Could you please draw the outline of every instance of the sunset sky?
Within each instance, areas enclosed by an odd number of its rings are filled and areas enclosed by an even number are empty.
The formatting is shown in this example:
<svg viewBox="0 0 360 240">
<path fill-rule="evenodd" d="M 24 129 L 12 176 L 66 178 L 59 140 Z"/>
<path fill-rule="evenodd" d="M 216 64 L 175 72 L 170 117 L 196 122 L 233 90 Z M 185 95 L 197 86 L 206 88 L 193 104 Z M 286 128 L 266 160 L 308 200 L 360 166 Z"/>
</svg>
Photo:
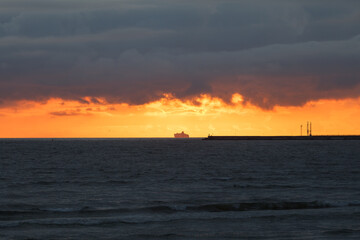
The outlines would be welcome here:
<svg viewBox="0 0 360 240">
<path fill-rule="evenodd" d="M 17 137 L 172 137 L 174 133 L 184 131 L 192 137 L 204 137 L 208 135 L 300 135 L 300 124 L 306 134 L 306 121 L 313 121 L 313 134 L 360 134 L 360 1 L 356 0 L 292 0 L 180 0 L 31 0 L 0 0 L 0 138 Z"/>
</svg>

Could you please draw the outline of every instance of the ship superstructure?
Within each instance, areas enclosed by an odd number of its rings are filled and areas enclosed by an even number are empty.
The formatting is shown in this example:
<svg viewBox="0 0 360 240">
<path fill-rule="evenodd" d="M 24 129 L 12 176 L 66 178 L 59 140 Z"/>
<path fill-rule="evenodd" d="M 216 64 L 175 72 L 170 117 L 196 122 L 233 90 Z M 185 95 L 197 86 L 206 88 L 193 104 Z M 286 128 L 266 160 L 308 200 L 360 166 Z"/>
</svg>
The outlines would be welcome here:
<svg viewBox="0 0 360 240">
<path fill-rule="evenodd" d="M 174 136 L 176 138 L 189 138 L 189 135 L 185 133 L 184 132 L 183 130 L 181 133 L 175 133 Z"/>
</svg>

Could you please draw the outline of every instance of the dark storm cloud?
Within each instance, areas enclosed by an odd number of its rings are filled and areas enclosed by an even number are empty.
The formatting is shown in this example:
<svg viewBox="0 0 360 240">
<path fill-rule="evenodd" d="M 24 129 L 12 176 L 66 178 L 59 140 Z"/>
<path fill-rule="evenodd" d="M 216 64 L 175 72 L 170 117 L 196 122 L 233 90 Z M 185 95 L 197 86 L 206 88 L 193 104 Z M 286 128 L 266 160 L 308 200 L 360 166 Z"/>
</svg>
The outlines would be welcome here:
<svg viewBox="0 0 360 240">
<path fill-rule="evenodd" d="M 299 105 L 313 99 L 355 97 L 360 96 L 359 86 L 360 82 L 360 1 L 270 1 L 164 1 L 113 1 L 77 0 L 71 1 L 49 0 L 19 1 L 2 0 L 0 6 L 0 100 L 32 99 L 41 101 L 51 97 L 79 100 L 86 96 L 93 97 L 91 101 L 104 97 L 110 102 L 124 102 L 139 104 L 158 99 L 164 93 L 171 93 L 180 98 L 186 98 L 205 93 L 228 100 L 234 92 L 240 92 L 245 99 L 265 108 L 270 108 L 275 105 Z"/>
</svg>

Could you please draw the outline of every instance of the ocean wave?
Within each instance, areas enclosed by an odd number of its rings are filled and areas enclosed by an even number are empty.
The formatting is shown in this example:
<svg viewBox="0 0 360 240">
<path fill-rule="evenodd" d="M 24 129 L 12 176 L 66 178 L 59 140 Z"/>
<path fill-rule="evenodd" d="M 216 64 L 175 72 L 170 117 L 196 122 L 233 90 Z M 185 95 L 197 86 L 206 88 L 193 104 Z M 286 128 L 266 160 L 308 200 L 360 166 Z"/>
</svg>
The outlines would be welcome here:
<svg viewBox="0 0 360 240">
<path fill-rule="evenodd" d="M 46 218 L 44 219 L 36 219 L 18 220 L 12 221 L 0 222 L 0 228 L 9 228 L 23 226 L 27 226 L 31 225 L 32 226 L 36 225 L 43 226 L 98 226 L 116 224 L 138 224 L 138 222 L 125 221 L 125 220 L 109 218 L 51 218 Z"/>
<path fill-rule="evenodd" d="M 312 201 L 308 202 L 274 201 L 270 201 L 266 202 L 251 202 L 229 203 L 215 203 L 199 205 L 193 205 L 189 204 L 187 205 L 179 204 L 175 205 L 167 204 L 136 208 L 125 208 L 109 207 L 99 208 L 87 206 L 75 207 L 37 207 L 29 205 L 24 205 L 24 208 L 16 204 L 16 208 L 7 206 L 3 208 L 0 207 L 0 217 L 27 214 L 53 214 L 51 213 L 66 214 L 76 213 L 83 214 L 89 213 L 96 214 L 130 213 L 141 213 L 146 212 L 165 213 L 170 214 L 178 212 L 216 212 L 239 211 L 271 210 L 285 210 L 308 209 L 330 208 L 341 207 L 347 207 L 360 206 L 360 202 L 356 201 L 344 203 L 334 202 Z"/>
<path fill-rule="evenodd" d="M 210 212 L 216 212 L 239 211 L 243 211 L 266 210 L 286 210 L 307 209 L 330 208 L 336 207 L 340 207 L 339 205 L 335 205 L 328 203 L 320 201 L 302 202 L 295 202 L 282 201 L 278 202 L 252 202 L 230 203 L 219 203 L 199 205 L 191 205 L 183 206 L 179 205 L 173 206 L 163 205 L 138 209 L 136 210 L 145 211 L 152 211 L 156 212 L 163 213 L 184 212 L 182 211 L 192 212 L 196 211 L 197 212 L 201 211 Z M 351 202 L 344 205 L 347 206 L 353 206 Z"/>
<path fill-rule="evenodd" d="M 238 184 L 234 184 L 230 186 L 234 188 L 251 189 L 270 189 L 287 188 L 285 189 L 294 188 L 300 188 L 305 186 L 303 185 L 291 185 L 273 184 Z"/>
<path fill-rule="evenodd" d="M 139 234 L 128 236 L 131 237 L 145 239 L 150 238 L 152 239 L 173 238 L 185 237 L 187 235 L 176 234 L 172 233 L 169 233 L 165 234 Z"/>
<path fill-rule="evenodd" d="M 55 213 L 62 212 L 64 213 L 79 212 L 88 210 L 88 207 L 72 208 L 60 208 L 62 207 L 56 208 L 39 208 L 34 206 L 32 207 L 27 207 L 15 209 L 8 209 L 0 210 L 0 216 L 9 215 L 17 215 L 35 213 L 51 212 Z"/>
<path fill-rule="evenodd" d="M 90 207 L 84 206 L 86 207 L 68 208 L 64 207 L 56 208 L 37 208 L 36 211 L 45 212 L 52 212 L 56 213 L 57 212 L 64 213 L 77 212 L 81 212 L 90 211 L 91 209 Z"/>
<path fill-rule="evenodd" d="M 101 181 L 89 181 L 85 179 L 83 180 L 64 180 L 62 181 L 58 180 L 54 181 L 46 180 L 42 180 L 26 182 L 16 182 L 9 185 L 10 188 L 18 188 L 28 186 L 37 185 L 43 186 L 56 185 L 72 184 L 85 185 L 95 185 L 102 184 L 100 185 L 107 184 L 126 184 L 131 183 L 131 180 L 116 180 L 116 179 Z"/>
<path fill-rule="evenodd" d="M 109 207 L 99 208 L 86 206 L 82 207 L 42 207 L 44 208 L 34 207 L 20 208 L 9 210 L 7 206 L 5 210 L 0 210 L 0 216 L 20 215 L 25 214 L 43 214 L 60 213 L 64 214 L 69 213 L 100 213 L 98 214 L 105 213 L 117 213 L 140 212 L 152 212 L 171 213 L 186 210 L 186 206 L 178 206 L 156 205 L 158 206 L 153 206 L 137 208 L 119 208 Z"/>
<path fill-rule="evenodd" d="M 330 204 L 318 201 L 314 201 L 310 202 L 248 202 L 238 203 L 232 204 L 234 203 L 228 203 L 210 204 L 198 206 L 191 206 L 187 207 L 187 210 L 202 211 L 216 212 L 231 211 L 240 211 L 263 210 L 281 210 L 304 209 L 327 208 L 335 207 Z"/>
<path fill-rule="evenodd" d="M 146 208 L 140 210 L 147 211 L 152 211 L 165 213 L 169 213 L 183 211 L 195 211 L 216 212 L 239 211 L 245 211 L 268 210 L 285 210 L 308 209 L 333 208 L 340 207 L 345 207 L 360 206 L 360 202 L 334 203 L 327 202 L 321 201 L 298 202 L 284 201 L 277 202 L 251 202 L 229 203 L 219 203 L 199 205 L 177 206 L 169 206 L 165 205 Z"/>
<path fill-rule="evenodd" d="M 338 229 L 325 231 L 324 234 L 329 235 L 342 235 L 340 236 L 346 235 L 350 235 L 355 233 L 359 233 L 360 231 L 360 229 L 354 229 L 345 228 L 341 229 Z"/>
</svg>

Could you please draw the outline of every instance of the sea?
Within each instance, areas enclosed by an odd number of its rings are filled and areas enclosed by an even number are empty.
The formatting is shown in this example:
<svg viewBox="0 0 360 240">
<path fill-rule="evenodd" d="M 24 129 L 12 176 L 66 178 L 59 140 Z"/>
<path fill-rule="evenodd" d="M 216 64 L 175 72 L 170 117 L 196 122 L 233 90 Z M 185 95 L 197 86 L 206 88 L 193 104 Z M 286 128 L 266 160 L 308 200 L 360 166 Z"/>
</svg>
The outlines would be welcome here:
<svg viewBox="0 0 360 240">
<path fill-rule="evenodd" d="M 309 141 L 285 140 L 264 141 L 204 141 L 200 139 L 150 139 L 0 139 L 0 239 L 5 240 L 106 239 L 288 239 L 360 239 L 360 140 Z"/>
</svg>

